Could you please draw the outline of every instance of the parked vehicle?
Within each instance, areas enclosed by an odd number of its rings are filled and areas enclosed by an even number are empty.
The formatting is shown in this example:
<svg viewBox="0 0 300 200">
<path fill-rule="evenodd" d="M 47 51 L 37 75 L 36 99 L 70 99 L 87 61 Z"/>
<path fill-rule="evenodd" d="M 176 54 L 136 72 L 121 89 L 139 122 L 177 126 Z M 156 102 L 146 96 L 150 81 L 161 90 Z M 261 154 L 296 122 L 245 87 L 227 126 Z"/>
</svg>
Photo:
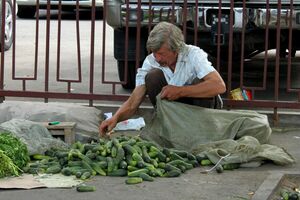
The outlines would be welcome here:
<svg viewBox="0 0 300 200">
<path fill-rule="evenodd" d="M 13 41 L 13 7 L 12 0 L 5 0 L 5 4 L 4 23 L 4 27 L 2 27 L 2 5 L 2 0 L 0 2 L 0 24 L 0 47 L 2 46 L 2 30 L 4 33 L 4 50 L 8 50 L 11 46 Z M 0 51 L 1 51 L 2 48 L 0 48 Z"/>
<path fill-rule="evenodd" d="M 149 29 L 154 25 L 160 21 L 170 21 L 185 29 L 186 42 L 192 44 L 198 45 L 212 56 L 217 57 L 218 43 L 220 43 L 221 59 L 225 61 L 228 60 L 229 42 L 229 34 L 231 29 L 233 37 L 232 59 L 241 60 L 241 56 L 248 58 L 265 51 L 265 42 L 268 42 L 267 49 L 272 49 L 276 48 L 277 24 L 280 24 L 280 56 L 285 57 L 287 52 L 289 40 L 289 28 L 291 23 L 292 31 L 292 43 L 291 54 L 295 57 L 296 50 L 300 49 L 300 38 L 298 37 L 300 28 L 300 0 L 294 0 L 292 3 L 288 0 L 269 0 L 267 5 L 266 1 L 256 0 L 236 0 L 231 4 L 231 0 L 209 0 L 205 1 L 191 0 L 184 1 L 180 0 L 155 0 L 149 1 L 145 0 L 139 1 L 109 0 L 106 5 L 107 13 L 106 19 L 109 25 L 114 28 L 114 55 L 118 62 L 119 76 L 121 81 L 126 80 L 124 79 L 125 69 L 125 61 L 128 67 L 127 80 L 127 84 L 123 84 L 123 88 L 130 88 L 134 87 L 135 81 L 135 71 L 136 63 L 142 62 L 147 54 L 145 45 L 148 35 Z M 127 29 L 128 31 L 128 48 L 125 48 L 125 35 Z M 140 54 L 136 53 L 137 41 L 140 41 Z M 137 27 L 140 27 L 140 38 L 136 41 L 137 33 Z M 230 16 L 233 18 L 232 27 L 230 27 Z M 266 41 L 266 30 L 268 30 L 268 41 Z M 125 56 L 125 50 L 129 53 Z"/>
<path fill-rule="evenodd" d="M 50 0 L 52 1 L 44 0 L 39 0 L 41 1 L 33 0 L 17 0 L 18 7 L 18 11 L 17 16 L 21 18 L 32 18 L 35 16 L 36 12 L 37 2 L 39 2 L 39 9 L 45 9 L 47 8 L 47 4 L 49 1 L 51 9 L 58 9 L 58 6 L 60 1 L 56 0 Z M 78 1 L 68 0 L 61 0 L 62 10 L 67 11 L 74 11 L 76 8 L 76 2 Z M 78 0 L 79 8 L 79 9 L 84 10 L 89 10 L 91 9 L 93 0 Z M 95 0 L 95 5 L 96 9 L 101 10 L 102 10 L 103 6 L 103 0 Z"/>
</svg>

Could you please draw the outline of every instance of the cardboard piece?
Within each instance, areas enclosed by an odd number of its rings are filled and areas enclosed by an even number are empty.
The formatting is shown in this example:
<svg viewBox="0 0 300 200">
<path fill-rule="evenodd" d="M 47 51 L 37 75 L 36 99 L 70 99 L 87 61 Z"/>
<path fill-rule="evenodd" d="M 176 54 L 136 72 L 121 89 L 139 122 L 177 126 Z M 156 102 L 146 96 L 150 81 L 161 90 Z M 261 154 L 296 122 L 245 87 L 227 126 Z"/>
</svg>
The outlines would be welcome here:
<svg viewBox="0 0 300 200">
<path fill-rule="evenodd" d="M 80 184 L 84 181 L 78 179 L 74 176 L 65 176 L 61 174 L 44 174 L 34 175 L 28 174 L 24 174 L 18 177 L 11 177 L 0 179 L 0 189 L 24 189 L 45 188 L 71 188 Z"/>
<path fill-rule="evenodd" d="M 11 177 L 0 179 L 0 188 L 3 189 L 25 189 L 42 188 L 47 186 L 35 179 L 33 175 L 29 174 L 24 174 L 18 177 Z"/>
</svg>

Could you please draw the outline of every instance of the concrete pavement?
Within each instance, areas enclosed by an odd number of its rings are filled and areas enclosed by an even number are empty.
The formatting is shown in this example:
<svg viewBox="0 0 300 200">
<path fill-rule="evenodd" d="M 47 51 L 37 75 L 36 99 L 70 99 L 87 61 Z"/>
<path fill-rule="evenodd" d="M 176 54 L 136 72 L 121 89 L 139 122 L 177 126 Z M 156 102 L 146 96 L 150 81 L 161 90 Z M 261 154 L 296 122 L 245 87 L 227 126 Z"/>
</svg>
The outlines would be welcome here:
<svg viewBox="0 0 300 200">
<path fill-rule="evenodd" d="M 106 177 L 98 176 L 93 178 L 88 183 L 94 185 L 97 189 L 95 192 L 85 193 L 76 192 L 74 188 L 70 189 L 47 189 L 19 190 L 4 190 L 0 191 L 0 200 L 54 200 L 65 200 L 69 199 L 76 200 L 133 200 L 155 200 L 159 199 L 164 200 L 227 200 L 256 199 L 264 199 L 268 197 L 268 193 L 272 192 L 271 188 L 275 187 L 280 173 L 298 173 L 300 168 L 300 126 L 296 127 L 300 117 L 296 115 L 286 116 L 288 124 L 281 123 L 280 127 L 273 127 L 273 131 L 270 143 L 285 148 L 296 160 L 295 164 L 287 166 L 278 166 L 271 163 L 267 163 L 257 168 L 241 168 L 231 171 L 226 171 L 220 174 L 214 172 L 207 174 L 199 173 L 203 170 L 208 169 L 205 167 L 201 167 L 190 170 L 177 178 L 155 178 L 155 182 L 145 182 L 135 185 L 125 185 L 125 177 Z M 146 124 L 152 115 L 152 109 L 141 109 L 137 115 L 145 118 Z M 105 112 L 113 112 L 118 108 L 112 107 L 98 107 Z M 137 134 L 140 132 L 136 131 L 129 134 Z M 273 181 L 270 182 L 270 177 L 275 177 Z M 269 180 L 269 184 L 265 183 Z"/>
</svg>

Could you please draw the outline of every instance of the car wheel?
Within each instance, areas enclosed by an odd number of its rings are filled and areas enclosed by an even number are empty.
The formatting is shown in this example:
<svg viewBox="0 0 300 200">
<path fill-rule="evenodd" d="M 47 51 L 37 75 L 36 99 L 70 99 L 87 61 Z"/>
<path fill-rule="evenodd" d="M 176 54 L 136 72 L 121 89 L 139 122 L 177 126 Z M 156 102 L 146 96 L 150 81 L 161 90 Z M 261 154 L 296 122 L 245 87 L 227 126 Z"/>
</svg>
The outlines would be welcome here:
<svg viewBox="0 0 300 200">
<path fill-rule="evenodd" d="M 135 85 L 135 80 L 136 72 L 135 68 L 136 62 L 134 61 L 128 61 L 127 81 L 127 83 L 122 84 L 122 87 L 125 89 L 134 89 Z M 120 61 L 119 59 L 118 64 L 118 72 L 120 81 L 125 81 L 125 61 Z"/>
<path fill-rule="evenodd" d="M 13 19 L 12 12 L 13 10 L 12 5 L 12 1 L 10 0 L 6 0 L 5 3 L 6 3 L 5 8 L 5 22 L 4 27 L 0 27 L 0 44 L 2 47 L 1 41 L 2 43 L 2 31 L 4 28 L 4 50 L 8 50 L 11 46 L 13 41 L 13 33 L 12 35 L 13 29 Z M 2 13 L 0 10 L 0 24 L 2 24 Z M 1 50 L 3 48 L 0 48 L 0 52 Z"/>
<path fill-rule="evenodd" d="M 28 6 L 18 5 L 18 11 L 17 16 L 21 18 L 33 18 L 35 15 L 36 11 L 36 7 L 34 6 Z"/>
</svg>

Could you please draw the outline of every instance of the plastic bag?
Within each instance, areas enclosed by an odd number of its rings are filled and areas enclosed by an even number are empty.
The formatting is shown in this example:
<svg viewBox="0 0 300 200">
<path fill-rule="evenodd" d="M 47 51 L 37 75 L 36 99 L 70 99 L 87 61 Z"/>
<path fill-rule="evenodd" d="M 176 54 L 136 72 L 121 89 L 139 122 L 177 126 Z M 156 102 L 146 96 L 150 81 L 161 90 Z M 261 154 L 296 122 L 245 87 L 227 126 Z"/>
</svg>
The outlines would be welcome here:
<svg viewBox="0 0 300 200">
<path fill-rule="evenodd" d="M 221 157 L 230 153 L 230 155 L 223 161 L 227 163 L 244 163 L 253 161 L 270 160 L 282 165 L 293 163 L 294 159 L 283 149 L 273 145 L 266 144 L 270 138 L 271 132 L 267 116 L 253 111 L 238 111 L 218 110 L 199 107 L 171 101 L 163 100 L 157 97 L 157 108 L 152 120 L 141 133 L 142 138 L 150 140 L 163 147 L 172 148 L 188 151 L 195 154 L 204 153 L 215 163 L 219 161 Z M 220 156 L 219 152 L 226 152 Z"/>
</svg>

